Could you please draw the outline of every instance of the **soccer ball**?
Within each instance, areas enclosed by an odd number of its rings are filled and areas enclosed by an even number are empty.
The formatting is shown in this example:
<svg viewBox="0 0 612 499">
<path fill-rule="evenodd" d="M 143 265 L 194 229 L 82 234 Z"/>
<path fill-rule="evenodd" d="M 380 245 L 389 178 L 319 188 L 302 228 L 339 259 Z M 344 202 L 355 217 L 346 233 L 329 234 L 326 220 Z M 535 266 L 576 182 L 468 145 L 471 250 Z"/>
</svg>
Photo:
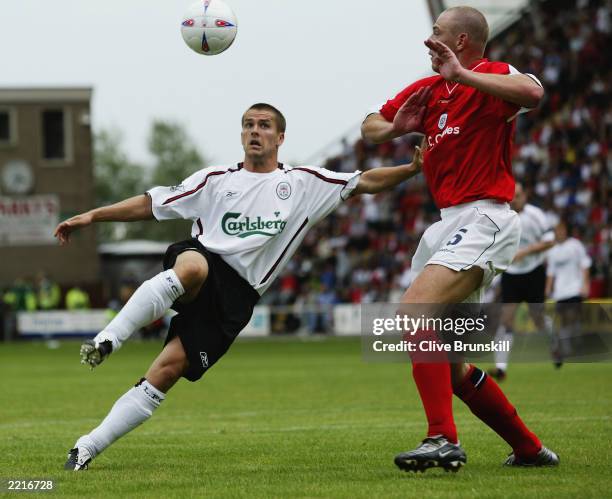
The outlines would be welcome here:
<svg viewBox="0 0 612 499">
<path fill-rule="evenodd" d="M 193 50 L 199 54 L 208 55 L 216 55 L 230 47 L 234 40 L 237 32 L 237 23 L 236 16 L 228 5 L 222 0 L 200 0 L 190 6 L 181 24 L 181 33 L 186 44 Z"/>
</svg>

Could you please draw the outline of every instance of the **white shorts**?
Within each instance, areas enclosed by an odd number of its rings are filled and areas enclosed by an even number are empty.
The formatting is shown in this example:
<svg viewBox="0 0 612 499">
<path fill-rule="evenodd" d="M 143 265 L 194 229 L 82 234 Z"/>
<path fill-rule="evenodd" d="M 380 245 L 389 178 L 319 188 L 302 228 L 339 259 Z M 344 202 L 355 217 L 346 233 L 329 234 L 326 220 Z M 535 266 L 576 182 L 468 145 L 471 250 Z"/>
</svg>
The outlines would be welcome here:
<svg viewBox="0 0 612 499">
<path fill-rule="evenodd" d="M 464 301 L 469 302 L 481 302 L 485 290 L 490 284 L 496 274 L 505 271 L 513 259 L 518 249 L 520 237 L 520 222 L 518 214 L 510 208 L 508 204 L 487 200 L 482 200 L 441 209 L 441 220 L 430 226 L 424 233 L 413 257 L 411 270 L 413 279 L 428 265 L 433 264 L 441 265 L 456 271 L 467 270 L 475 266 L 482 268 L 484 272 L 482 287 Z"/>
</svg>

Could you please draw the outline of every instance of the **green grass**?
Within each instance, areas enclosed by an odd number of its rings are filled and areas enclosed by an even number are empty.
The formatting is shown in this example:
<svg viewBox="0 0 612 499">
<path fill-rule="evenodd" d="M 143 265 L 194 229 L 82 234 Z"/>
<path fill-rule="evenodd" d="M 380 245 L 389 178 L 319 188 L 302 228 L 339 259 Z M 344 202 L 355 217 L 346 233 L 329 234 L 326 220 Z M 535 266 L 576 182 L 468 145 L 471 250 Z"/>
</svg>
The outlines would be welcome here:
<svg viewBox="0 0 612 499">
<path fill-rule="evenodd" d="M 470 414 L 459 400 L 455 401 L 455 415 L 462 443 L 468 454 L 468 465 L 455 475 L 435 469 L 419 475 L 402 473 L 392 465 L 395 453 L 414 447 L 425 433 L 424 415 L 406 364 L 367 364 L 362 361 L 358 339 L 327 339 L 320 341 L 241 341 L 199 383 L 179 382 L 152 418 L 99 456 L 85 474 L 62 471 L 67 450 L 79 436 L 97 425 L 117 398 L 138 380 L 160 348 L 159 344 L 131 342 L 93 373 L 77 363 L 78 343 L 64 342 L 59 349 L 50 350 L 43 344 L 0 344 L 0 478 L 54 478 L 58 495 L 89 497 L 373 497 L 443 497 L 611 497 L 612 368 L 611 364 L 567 365 L 557 372 L 549 365 L 513 365 L 504 388 L 525 420 L 546 444 L 561 454 L 562 464 L 558 469 L 511 469 L 500 466 L 509 450 L 505 443 Z"/>
</svg>

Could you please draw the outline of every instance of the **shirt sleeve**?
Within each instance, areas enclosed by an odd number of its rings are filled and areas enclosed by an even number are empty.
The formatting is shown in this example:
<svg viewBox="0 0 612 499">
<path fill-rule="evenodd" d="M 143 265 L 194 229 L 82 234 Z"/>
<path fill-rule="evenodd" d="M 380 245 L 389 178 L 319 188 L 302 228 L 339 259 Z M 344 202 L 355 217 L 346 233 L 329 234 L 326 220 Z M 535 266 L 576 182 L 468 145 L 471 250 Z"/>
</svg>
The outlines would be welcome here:
<svg viewBox="0 0 612 499">
<path fill-rule="evenodd" d="M 540 236 L 540 242 L 551 242 L 555 240 L 555 234 L 553 228 L 549 226 L 548 220 L 545 213 L 539 210 L 535 213 L 537 213 L 537 219 L 540 230 L 541 235 Z"/>
<path fill-rule="evenodd" d="M 213 171 L 209 169 L 205 169 L 197 172 L 187 178 L 177 185 L 173 186 L 156 186 L 145 192 L 151 197 L 153 216 L 159 221 L 164 220 L 177 219 L 196 220 L 200 215 L 203 201 L 206 194 L 204 187 Z"/>
<path fill-rule="evenodd" d="M 519 115 L 531 111 L 532 108 L 523 107 L 496 97 L 492 97 L 498 102 L 501 113 L 507 120 L 509 122 L 515 119 Z M 534 74 L 522 73 L 513 66 L 505 63 L 493 63 L 491 67 L 490 73 L 511 75 L 524 74 L 530 78 L 541 87 L 543 86 L 539 79 Z"/>
<path fill-rule="evenodd" d="M 314 223 L 322 219 L 337 207 L 340 203 L 348 198 L 359 182 L 361 171 L 357 171 L 348 173 L 335 172 L 324 168 L 308 166 L 292 168 L 301 173 L 305 181 L 305 187 L 308 193 L 309 205 L 309 219 Z"/>
<path fill-rule="evenodd" d="M 381 108 L 384 107 L 379 104 L 379 105 L 374 106 L 370 106 L 367 110 L 363 118 L 362 123 L 372 114 L 380 113 Z"/>
<path fill-rule="evenodd" d="M 392 122 L 400 108 L 410 96 L 420 88 L 427 85 L 427 79 L 422 79 L 415 82 L 404 89 L 393 98 L 389 100 L 380 108 L 379 112 L 388 122 Z"/>
<path fill-rule="evenodd" d="M 584 246 L 579 240 L 577 244 L 580 262 L 580 267 L 583 269 L 587 269 L 591 267 L 592 261 L 589 255 L 588 255 Z"/>
</svg>

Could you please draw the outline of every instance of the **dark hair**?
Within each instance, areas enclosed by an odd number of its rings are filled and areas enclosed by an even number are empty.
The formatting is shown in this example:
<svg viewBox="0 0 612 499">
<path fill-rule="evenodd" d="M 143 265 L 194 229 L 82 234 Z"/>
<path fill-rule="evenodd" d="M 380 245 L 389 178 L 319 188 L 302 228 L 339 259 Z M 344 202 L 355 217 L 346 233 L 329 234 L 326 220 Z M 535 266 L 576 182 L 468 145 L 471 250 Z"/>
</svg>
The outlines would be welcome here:
<svg viewBox="0 0 612 499">
<path fill-rule="evenodd" d="M 572 237 L 572 235 L 574 231 L 574 225 L 570 219 L 568 215 L 562 215 L 559 220 L 558 225 L 562 225 L 565 227 L 567 234 L 568 237 Z"/>
<path fill-rule="evenodd" d="M 282 133 L 284 133 L 286 129 L 286 121 L 283 115 L 278 109 L 271 105 L 266 103 L 257 103 L 250 106 L 245 112 L 245 113 L 251 110 L 263 110 L 272 112 L 274 114 L 278 130 Z M 244 122 L 244 113 L 241 121 Z"/>
</svg>

